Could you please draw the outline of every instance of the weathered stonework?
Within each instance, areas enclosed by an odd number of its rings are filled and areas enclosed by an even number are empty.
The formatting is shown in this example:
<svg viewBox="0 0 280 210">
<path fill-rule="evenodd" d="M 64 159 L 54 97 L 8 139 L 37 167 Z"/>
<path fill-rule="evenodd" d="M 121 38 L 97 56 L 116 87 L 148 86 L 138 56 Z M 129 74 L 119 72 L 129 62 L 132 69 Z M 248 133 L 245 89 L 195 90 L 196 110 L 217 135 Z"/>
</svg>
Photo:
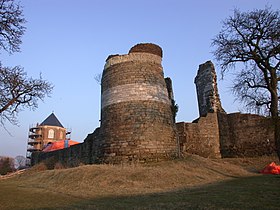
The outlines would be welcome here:
<svg viewBox="0 0 280 210">
<path fill-rule="evenodd" d="M 219 131 L 220 141 L 220 148 L 222 157 L 254 157 L 264 155 L 268 155 L 272 154 L 275 150 L 274 129 L 272 119 L 270 118 L 252 114 L 247 114 L 235 113 L 227 114 L 219 113 L 218 116 Z"/>
<path fill-rule="evenodd" d="M 157 64 L 161 65 L 162 58 L 156 55 L 148 53 L 143 53 L 136 52 L 125 55 L 119 55 L 109 56 L 106 62 L 104 69 L 105 70 L 111 66 L 117 64 L 121 63 L 134 61 L 135 62 L 139 61 L 142 62 L 148 62 Z"/>
<path fill-rule="evenodd" d="M 200 117 L 197 121 L 193 123 L 189 123 L 181 122 L 176 124 L 178 137 L 180 142 L 180 150 L 182 154 L 187 153 L 196 154 L 202 156 L 202 157 L 219 158 L 221 157 L 220 148 L 219 127 L 218 122 L 218 118 L 216 113 L 208 113 L 207 117 Z"/>
<path fill-rule="evenodd" d="M 181 122 L 176 124 L 178 137 L 180 144 L 180 151 L 183 153 L 191 153 L 206 157 L 212 157 L 216 158 L 221 157 L 233 157 L 256 156 L 272 154 L 275 150 L 274 132 L 271 119 L 257 115 L 236 113 L 226 114 L 221 105 L 217 88 L 216 79 L 216 74 L 213 63 L 210 60 L 205 63 L 200 65 L 195 81 L 197 92 L 200 117 L 192 123 Z"/>
<path fill-rule="evenodd" d="M 101 117 L 100 138 L 105 140 L 102 146 L 104 150 L 103 162 L 114 163 L 133 161 L 138 161 L 142 162 L 173 158 L 177 156 L 177 146 L 174 121 L 171 107 L 171 103 L 165 81 L 161 64 L 161 57 L 162 53 L 160 47 L 152 44 L 142 44 L 134 46 L 128 55 L 119 55 L 111 57 L 106 62 L 102 77 L 102 83 L 101 98 L 102 104 Z"/>
<path fill-rule="evenodd" d="M 275 147 L 272 119 L 256 115 L 235 113 L 231 114 L 226 114 L 221 105 L 216 82 L 216 75 L 214 67 L 211 61 L 200 65 L 195 81 L 198 99 L 200 117 L 191 123 L 181 122 L 175 125 L 174 98 L 171 78 L 164 79 L 163 70 L 161 65 L 162 51 L 159 46 L 151 44 L 140 44 L 131 48 L 128 55 L 113 55 L 108 57 L 103 71 L 101 89 L 101 126 L 86 138 L 83 143 L 60 150 L 45 153 L 41 152 L 32 152 L 32 165 L 33 165 L 49 158 L 53 163 L 59 162 L 67 166 L 77 166 L 81 163 L 85 164 L 104 163 L 145 162 L 171 159 L 185 153 L 191 153 L 210 158 L 256 156 L 273 154 Z"/>
<path fill-rule="evenodd" d="M 157 45 L 150 43 L 142 43 L 138 44 L 134 46 L 129 50 L 129 54 L 134 53 L 140 52 L 141 53 L 149 53 L 151 55 L 156 55 L 160 57 L 161 58 L 163 57 L 163 53 L 161 47 Z"/>
<path fill-rule="evenodd" d="M 174 100 L 174 96 L 172 84 L 172 80 L 168 77 L 164 79 L 166 80 L 165 81 L 168 93 L 168 96 L 170 100 Z"/>
<path fill-rule="evenodd" d="M 158 102 L 163 103 L 170 103 L 170 99 L 169 99 L 165 89 L 160 85 L 154 84 L 147 84 L 143 83 L 141 84 L 133 83 L 135 84 L 130 84 L 120 85 L 110 88 L 104 91 L 103 90 L 102 96 L 101 107 L 102 109 L 107 106 L 112 104 L 121 103 L 119 102 L 141 101 L 146 101 L 146 100 Z"/>
<path fill-rule="evenodd" d="M 218 112 L 225 113 L 224 109 L 222 107 L 218 92 L 217 84 L 216 79 L 217 81 L 217 78 L 214 66 L 212 62 L 211 61 L 207 61 L 206 63 L 199 65 L 199 69 L 198 70 L 197 75 L 195 78 L 195 84 L 196 86 L 198 103 L 199 111 L 200 116 L 205 116 L 208 114 L 206 113 L 211 113 Z"/>
<path fill-rule="evenodd" d="M 58 163 L 62 164 L 67 167 L 75 167 L 80 165 L 81 164 L 86 164 L 101 163 L 100 159 L 102 150 L 100 145 L 102 142 L 100 138 L 99 140 L 99 128 L 98 128 L 91 134 L 89 134 L 83 143 L 74 145 L 70 147 L 64 149 L 52 151 L 50 152 L 33 152 L 32 155 L 31 161 L 31 165 L 34 165 L 40 162 L 45 161 L 49 163 L 51 165 L 50 168 L 54 167 L 56 163 Z"/>
<path fill-rule="evenodd" d="M 176 124 L 178 137 L 180 142 L 180 150 L 182 154 L 187 153 L 196 154 L 205 157 L 217 158 L 222 157 L 253 157 L 273 154 L 275 150 L 274 132 L 273 127 L 272 120 L 269 118 L 257 115 L 236 113 L 229 114 L 219 113 L 208 113 L 206 117 L 201 117 L 192 123 L 181 122 Z"/>
</svg>

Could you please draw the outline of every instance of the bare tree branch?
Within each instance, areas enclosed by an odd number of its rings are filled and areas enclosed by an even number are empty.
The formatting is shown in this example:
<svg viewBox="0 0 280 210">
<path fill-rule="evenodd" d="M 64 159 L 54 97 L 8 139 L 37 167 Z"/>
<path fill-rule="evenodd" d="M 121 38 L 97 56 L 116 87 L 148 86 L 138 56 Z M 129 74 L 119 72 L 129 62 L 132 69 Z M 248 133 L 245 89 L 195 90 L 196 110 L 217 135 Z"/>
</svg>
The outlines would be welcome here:
<svg viewBox="0 0 280 210">
<path fill-rule="evenodd" d="M 22 43 L 21 39 L 24 33 L 26 28 L 25 29 L 24 23 L 26 23 L 26 21 L 23 15 L 22 7 L 13 0 L 0 0 L 0 50 L 1 48 L 10 53 L 17 52 L 21 51 L 20 50 L 20 44 Z"/>
<path fill-rule="evenodd" d="M 273 119 L 274 124 L 275 142 L 279 159 L 280 159 L 280 131 L 279 108 L 279 87 L 278 82 L 280 79 L 280 14 L 279 10 L 274 11 L 268 8 L 246 12 L 241 12 L 238 10 L 234 10 L 234 16 L 230 17 L 223 22 L 223 26 L 221 31 L 213 40 L 212 45 L 216 47 L 214 55 L 220 64 L 222 76 L 238 63 L 244 64 L 244 69 L 235 69 L 236 75 L 232 89 L 237 99 L 244 103 L 245 107 L 251 110 L 258 110 L 263 109 L 262 113 L 270 113 Z"/>
<path fill-rule="evenodd" d="M 2 125 L 7 119 L 11 124 L 16 124 L 16 114 L 24 108 L 34 109 L 38 107 L 38 100 L 43 100 L 45 96 L 50 96 L 51 90 L 52 92 L 53 87 L 50 83 L 42 79 L 42 76 L 38 79 L 28 78 L 22 67 L 17 66 L 13 68 L 2 67 L 0 63 L 0 81 L 1 79 L 0 88 L 0 118 Z"/>
<path fill-rule="evenodd" d="M 39 79 L 28 78 L 26 73 L 22 67 L 16 66 L 12 68 L 8 67 L 3 67 L 0 61 L 0 124 L 5 128 L 4 124 L 7 121 L 13 124 L 17 124 L 17 116 L 18 112 L 25 108 L 34 109 L 38 107 L 38 101 L 43 100 L 46 96 L 50 96 L 53 86 L 48 82 L 42 79 L 41 74 Z M 2 49 L 10 53 L 19 52 L 20 50 L 21 39 L 26 29 L 24 25 L 26 21 L 23 15 L 22 7 L 14 0 L 0 0 L 0 50 Z"/>
<path fill-rule="evenodd" d="M 262 10 L 255 10 L 251 12 L 245 12 L 243 13 L 238 10 L 234 10 L 234 15 L 225 20 L 221 31 L 213 40 L 212 45 L 216 47 L 214 55 L 220 64 L 222 71 L 222 76 L 237 63 L 243 63 L 245 67 L 242 71 L 236 70 L 237 79 L 235 81 L 232 89 L 236 96 L 238 98 L 248 106 L 250 104 L 259 104 L 267 105 L 261 101 L 257 103 L 251 103 L 245 100 L 256 100 L 258 94 L 264 94 L 268 97 L 272 98 L 272 94 L 276 98 L 276 102 L 271 101 L 274 105 L 269 108 L 274 110 L 268 110 L 278 115 L 278 105 L 276 108 L 275 104 L 278 104 L 278 86 L 277 84 L 280 79 L 280 46 L 280 18 L 279 11 L 272 11 L 269 7 Z M 255 97 L 254 98 L 241 96 L 248 92 Z M 249 89 L 255 89 L 255 91 L 249 91 Z"/>
</svg>

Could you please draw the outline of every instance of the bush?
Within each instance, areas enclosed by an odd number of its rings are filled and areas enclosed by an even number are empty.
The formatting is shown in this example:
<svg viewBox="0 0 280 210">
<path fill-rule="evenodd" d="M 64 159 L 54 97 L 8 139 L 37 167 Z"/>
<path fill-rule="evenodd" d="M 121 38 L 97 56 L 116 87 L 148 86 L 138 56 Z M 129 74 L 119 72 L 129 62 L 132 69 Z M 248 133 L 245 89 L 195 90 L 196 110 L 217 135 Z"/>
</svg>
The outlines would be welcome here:
<svg viewBox="0 0 280 210">
<path fill-rule="evenodd" d="M 0 160 L 0 175 L 6 175 L 7 173 L 14 172 L 15 170 L 14 164 L 14 160 L 12 158 L 6 157 L 1 157 Z"/>
</svg>

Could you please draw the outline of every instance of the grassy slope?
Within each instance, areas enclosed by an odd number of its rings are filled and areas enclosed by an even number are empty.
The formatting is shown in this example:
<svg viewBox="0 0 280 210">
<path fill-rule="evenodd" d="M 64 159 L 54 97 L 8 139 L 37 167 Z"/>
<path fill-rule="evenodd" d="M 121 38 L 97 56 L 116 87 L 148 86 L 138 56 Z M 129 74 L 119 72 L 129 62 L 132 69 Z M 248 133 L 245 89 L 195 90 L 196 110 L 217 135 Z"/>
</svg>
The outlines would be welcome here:
<svg viewBox="0 0 280 210">
<path fill-rule="evenodd" d="M 255 173 L 267 164 L 277 159 L 272 157 L 239 159 L 224 159 L 216 160 L 203 158 L 196 156 L 188 156 L 183 160 L 179 160 L 146 165 L 115 166 L 109 165 L 87 165 L 76 168 L 36 172 L 32 170 L 16 177 L 0 181 L 0 209 L 184 209 L 188 208 L 197 209 L 276 209 L 280 207 L 276 204 L 280 194 L 280 176 L 265 176 Z"/>
</svg>

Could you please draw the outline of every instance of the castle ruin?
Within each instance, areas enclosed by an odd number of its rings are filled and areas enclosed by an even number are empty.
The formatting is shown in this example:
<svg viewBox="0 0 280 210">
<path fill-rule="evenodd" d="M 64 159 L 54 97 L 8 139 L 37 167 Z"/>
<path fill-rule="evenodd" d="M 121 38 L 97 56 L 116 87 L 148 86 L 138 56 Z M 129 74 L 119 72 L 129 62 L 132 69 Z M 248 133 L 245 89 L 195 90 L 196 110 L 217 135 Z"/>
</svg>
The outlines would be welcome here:
<svg viewBox="0 0 280 210">
<path fill-rule="evenodd" d="M 217 158 L 224 157 L 236 157 L 268 155 L 274 153 L 274 133 L 271 119 L 262 116 L 250 114 L 233 113 L 227 114 L 222 107 L 219 95 L 218 93 L 216 72 L 213 64 L 210 60 L 198 66 L 199 67 L 195 81 L 197 94 L 199 113 L 200 117 L 191 123 L 182 122 L 176 123 L 178 137 L 180 144 L 180 151 L 199 155 L 205 157 Z"/>
<path fill-rule="evenodd" d="M 195 78 L 195 82 L 197 94 L 199 113 L 200 117 L 205 116 L 209 113 L 215 113 L 219 112 L 221 113 L 225 113 L 224 109 L 222 107 L 220 99 L 218 92 L 217 82 L 217 78 L 215 70 L 214 65 L 211 61 L 207 61 L 206 63 L 199 65 L 199 69 L 198 70 L 197 75 Z"/>
<path fill-rule="evenodd" d="M 174 98 L 171 78 L 164 78 L 163 68 L 161 64 L 162 58 L 162 49 L 154 44 L 138 44 L 131 48 L 127 55 L 112 55 L 107 58 L 101 79 L 101 124 L 93 133 L 88 135 L 83 143 L 64 149 L 51 152 L 34 152 L 31 157 L 33 165 L 43 160 L 51 158 L 55 161 L 70 166 L 76 166 L 80 164 L 109 163 L 117 164 L 127 162 L 146 162 L 173 159 L 186 153 L 196 154 L 205 157 L 219 158 L 224 157 L 256 156 L 274 153 L 273 127 L 271 119 L 257 115 L 235 113 L 227 114 L 222 107 L 218 92 L 214 66 L 210 60 L 200 65 L 195 79 L 200 117 L 191 123 L 185 122 L 175 123 Z"/>
<path fill-rule="evenodd" d="M 151 44 L 140 44 L 135 46 L 125 55 L 121 55 L 109 56 L 107 60 L 103 71 L 101 83 L 101 115 L 100 138 L 105 140 L 102 147 L 103 153 L 103 158 L 102 162 L 109 163 L 116 163 L 130 161 L 149 161 L 163 159 L 169 159 L 177 156 L 177 146 L 175 130 L 175 124 L 172 113 L 171 104 L 171 99 L 168 92 L 161 63 L 162 59 L 162 50 L 159 46 Z"/>
</svg>

